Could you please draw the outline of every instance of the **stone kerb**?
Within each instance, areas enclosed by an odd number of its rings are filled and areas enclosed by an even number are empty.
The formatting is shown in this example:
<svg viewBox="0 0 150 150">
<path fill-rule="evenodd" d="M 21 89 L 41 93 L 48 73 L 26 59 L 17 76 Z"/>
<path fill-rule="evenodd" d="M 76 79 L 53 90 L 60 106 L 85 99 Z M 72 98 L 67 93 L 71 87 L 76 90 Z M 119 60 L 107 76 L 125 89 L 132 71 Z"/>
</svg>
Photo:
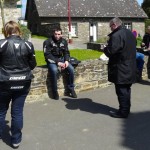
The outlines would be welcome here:
<svg viewBox="0 0 150 150">
<path fill-rule="evenodd" d="M 95 60 L 82 61 L 75 69 L 75 89 L 77 93 L 78 93 L 82 91 L 93 89 L 101 87 L 105 87 L 109 85 L 111 83 L 107 81 L 107 62 L 97 59 Z M 34 76 L 34 78 L 32 82 L 31 89 L 26 101 L 26 102 L 30 102 L 41 101 L 45 99 L 50 98 L 50 91 L 49 87 L 51 86 L 50 79 L 50 75 L 49 75 L 47 67 L 36 67 L 33 72 Z M 64 91 L 64 87 L 63 76 L 59 76 L 58 81 L 58 91 L 60 96 L 63 96 Z"/>
</svg>

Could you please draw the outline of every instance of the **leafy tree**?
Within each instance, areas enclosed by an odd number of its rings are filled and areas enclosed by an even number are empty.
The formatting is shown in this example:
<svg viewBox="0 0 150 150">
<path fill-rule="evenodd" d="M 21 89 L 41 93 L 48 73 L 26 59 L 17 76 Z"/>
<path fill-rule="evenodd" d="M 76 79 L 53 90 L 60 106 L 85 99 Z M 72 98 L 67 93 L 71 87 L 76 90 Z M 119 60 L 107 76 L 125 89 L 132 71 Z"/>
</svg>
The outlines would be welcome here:
<svg viewBox="0 0 150 150">
<path fill-rule="evenodd" d="M 29 29 L 25 26 L 24 25 L 20 25 L 20 27 L 22 34 L 22 39 L 27 40 L 30 38 L 31 33 Z"/>
<path fill-rule="evenodd" d="M 144 0 L 142 4 L 142 7 L 145 12 L 148 16 L 149 19 L 150 17 L 150 0 Z"/>
</svg>

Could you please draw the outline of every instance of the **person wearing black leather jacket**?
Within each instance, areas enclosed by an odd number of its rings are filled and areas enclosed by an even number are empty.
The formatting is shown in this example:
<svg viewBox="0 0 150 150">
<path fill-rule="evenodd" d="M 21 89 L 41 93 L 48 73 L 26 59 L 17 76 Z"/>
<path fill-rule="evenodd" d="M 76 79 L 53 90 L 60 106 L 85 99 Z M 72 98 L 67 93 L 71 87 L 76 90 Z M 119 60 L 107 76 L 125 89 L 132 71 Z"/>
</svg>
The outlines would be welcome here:
<svg viewBox="0 0 150 150">
<path fill-rule="evenodd" d="M 23 127 L 23 111 L 25 100 L 29 92 L 32 78 L 33 78 L 33 75 L 31 70 L 35 68 L 36 64 L 36 62 L 34 50 L 32 43 L 28 42 L 29 41 L 22 40 L 20 36 L 21 34 L 19 26 L 16 22 L 12 21 L 9 21 L 9 22 L 5 24 L 4 29 L 5 39 L 0 40 L 0 138 L 3 138 L 3 131 L 5 124 L 5 119 L 7 111 L 9 107 L 10 101 L 11 103 L 11 138 L 12 146 L 15 148 L 19 147 L 19 145 L 22 139 L 22 131 L 21 131 Z"/>
<path fill-rule="evenodd" d="M 73 66 L 69 63 L 70 58 L 70 54 L 68 49 L 68 45 L 67 41 L 63 38 L 62 37 L 62 32 L 61 28 L 55 28 L 53 32 L 53 35 L 48 39 L 44 41 L 43 46 L 44 53 L 45 59 L 46 60 L 49 71 L 51 78 L 52 87 L 53 99 L 57 100 L 59 99 L 59 95 L 57 89 L 57 79 L 58 69 L 61 71 L 66 70 L 68 77 L 67 89 L 65 89 L 65 96 L 70 96 L 74 98 L 78 97 L 77 96 L 74 89 L 74 70 Z"/>
</svg>

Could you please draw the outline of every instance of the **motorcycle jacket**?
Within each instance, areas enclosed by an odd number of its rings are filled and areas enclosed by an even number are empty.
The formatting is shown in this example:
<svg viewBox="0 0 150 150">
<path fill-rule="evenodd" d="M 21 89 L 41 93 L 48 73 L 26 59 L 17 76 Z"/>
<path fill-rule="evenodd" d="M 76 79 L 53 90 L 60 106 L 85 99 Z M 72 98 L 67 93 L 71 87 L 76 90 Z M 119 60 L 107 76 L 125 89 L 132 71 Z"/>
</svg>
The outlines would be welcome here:
<svg viewBox="0 0 150 150">
<path fill-rule="evenodd" d="M 16 83 L 16 81 L 24 81 L 31 80 L 33 77 L 32 71 L 31 70 L 35 68 L 36 64 L 36 62 L 34 50 L 32 43 L 25 41 L 20 38 L 20 36 L 15 35 L 11 35 L 11 36 L 5 39 L 0 40 L 0 82 L 5 82 L 7 81 Z"/>
<path fill-rule="evenodd" d="M 58 63 L 61 59 L 62 57 L 64 60 L 65 61 L 69 61 L 70 57 L 70 54 L 68 48 L 68 44 L 66 40 L 62 38 L 58 39 L 60 40 L 55 40 L 55 39 L 52 35 L 52 37 L 48 39 L 45 42 L 44 40 L 43 46 L 44 54 L 46 62 L 54 63 Z"/>
<path fill-rule="evenodd" d="M 141 41 L 145 44 L 146 48 L 149 48 L 150 44 L 150 34 L 148 33 L 146 33 L 143 38 L 143 41 Z"/>
</svg>

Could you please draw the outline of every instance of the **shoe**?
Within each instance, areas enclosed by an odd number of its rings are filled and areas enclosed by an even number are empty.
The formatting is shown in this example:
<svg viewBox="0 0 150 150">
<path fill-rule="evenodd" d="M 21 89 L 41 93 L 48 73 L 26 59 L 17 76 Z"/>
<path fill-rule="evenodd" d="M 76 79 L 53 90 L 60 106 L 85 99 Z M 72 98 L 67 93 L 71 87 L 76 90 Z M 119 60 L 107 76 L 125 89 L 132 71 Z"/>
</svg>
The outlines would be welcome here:
<svg viewBox="0 0 150 150">
<path fill-rule="evenodd" d="M 77 98 L 77 95 L 74 89 L 70 91 L 71 97 L 76 98 Z"/>
<path fill-rule="evenodd" d="M 77 98 L 77 96 L 75 90 L 73 89 L 74 90 L 69 90 L 64 92 L 64 96 L 68 96 L 73 98 Z"/>
<path fill-rule="evenodd" d="M 64 96 L 70 96 L 70 91 L 66 90 L 65 89 Z"/>
<path fill-rule="evenodd" d="M 122 114 L 120 111 L 115 112 L 111 111 L 110 111 L 110 116 L 114 118 L 127 118 L 129 116 L 127 115 Z"/>
<path fill-rule="evenodd" d="M 20 143 L 14 144 L 12 143 L 13 148 L 15 148 L 15 149 L 19 147 L 20 145 Z"/>
<path fill-rule="evenodd" d="M 58 100 L 59 100 L 59 96 L 58 92 L 54 92 L 53 97 L 53 99 Z"/>
</svg>

